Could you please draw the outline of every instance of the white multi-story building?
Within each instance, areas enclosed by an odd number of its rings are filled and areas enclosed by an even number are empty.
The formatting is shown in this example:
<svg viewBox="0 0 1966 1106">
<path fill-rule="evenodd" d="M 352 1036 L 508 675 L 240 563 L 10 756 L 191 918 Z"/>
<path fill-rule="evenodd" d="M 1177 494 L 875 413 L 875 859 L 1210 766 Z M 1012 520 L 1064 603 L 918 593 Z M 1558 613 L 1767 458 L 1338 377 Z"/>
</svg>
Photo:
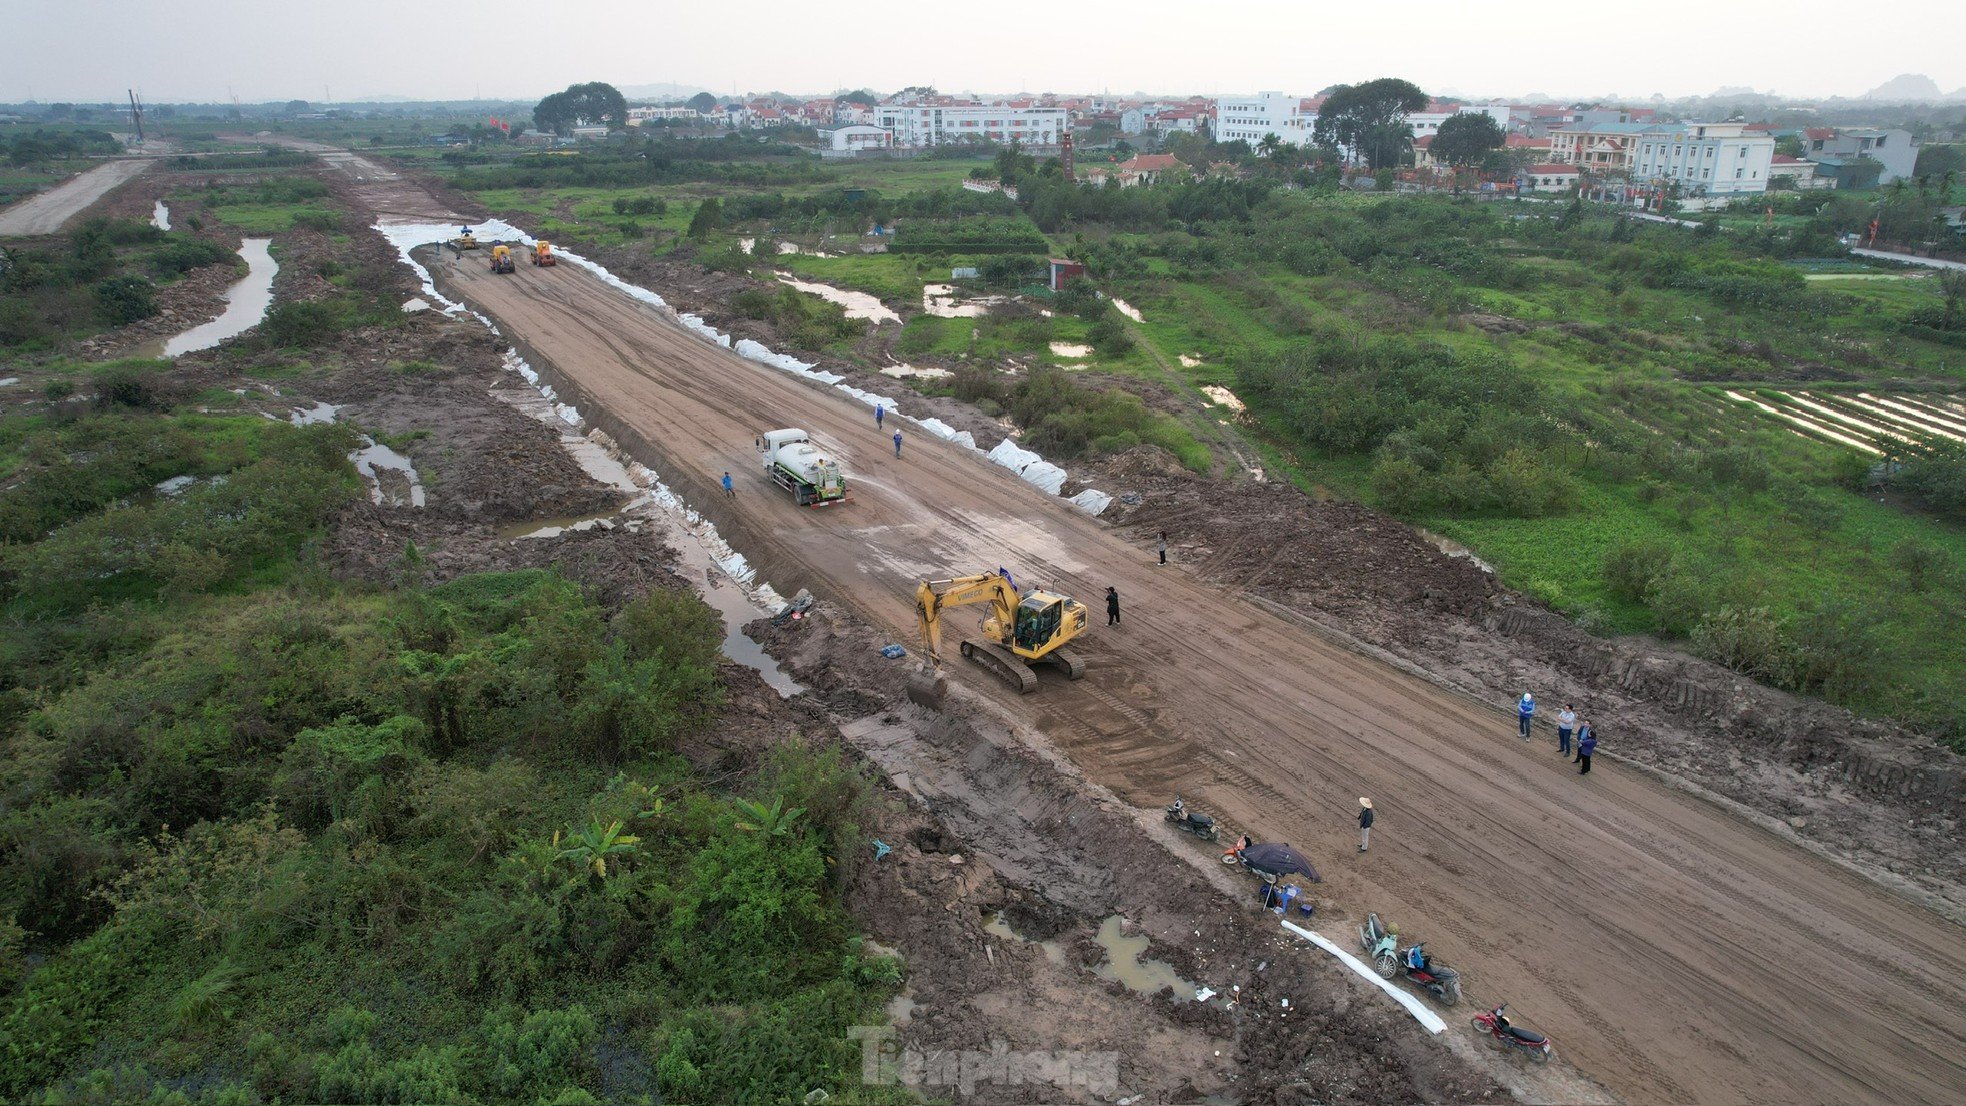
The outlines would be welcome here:
<svg viewBox="0 0 1966 1106">
<path fill-rule="evenodd" d="M 1064 108 L 942 103 L 884 104 L 874 109 L 873 125 L 893 131 L 897 147 L 929 147 L 970 139 L 1005 144 L 1015 142 L 1025 146 L 1056 146 L 1069 131 L 1068 113 Z"/>
<path fill-rule="evenodd" d="M 1506 133 L 1511 123 L 1511 106 L 1507 104 L 1463 105 L 1435 101 L 1426 111 L 1409 114 L 1406 118 L 1416 139 L 1436 134 L 1443 122 L 1457 114 L 1486 114 Z"/>
<path fill-rule="evenodd" d="M 1284 142 L 1300 146 L 1309 144 L 1316 117 L 1315 109 L 1306 111 L 1304 101 L 1298 96 L 1267 90 L 1253 97 L 1223 98 L 1216 101 L 1214 137 L 1219 142 L 1244 141 L 1255 147 L 1268 135 L 1274 134 Z"/>
<path fill-rule="evenodd" d="M 629 107 L 627 114 L 627 123 L 631 126 L 643 126 L 651 121 L 668 120 L 696 120 L 701 118 L 700 112 L 688 107 Z"/>
<path fill-rule="evenodd" d="M 1776 140 L 1766 134 L 1746 132 L 1744 123 L 1681 123 L 1654 125 L 1635 135 L 1630 172 L 1634 180 L 1662 183 L 1677 182 L 1685 194 L 1760 193 L 1767 189 Z"/>
</svg>

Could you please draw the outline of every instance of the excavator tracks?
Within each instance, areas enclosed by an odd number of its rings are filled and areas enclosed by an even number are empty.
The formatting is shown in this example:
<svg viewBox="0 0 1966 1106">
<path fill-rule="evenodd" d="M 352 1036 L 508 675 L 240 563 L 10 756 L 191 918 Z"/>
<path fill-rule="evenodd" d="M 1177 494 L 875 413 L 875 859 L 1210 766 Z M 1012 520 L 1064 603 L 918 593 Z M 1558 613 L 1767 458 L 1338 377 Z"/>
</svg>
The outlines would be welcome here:
<svg viewBox="0 0 1966 1106">
<path fill-rule="evenodd" d="M 1018 656 L 1007 649 L 988 642 L 977 642 L 965 640 L 960 645 L 960 652 L 1016 688 L 1023 694 L 1028 694 L 1037 688 L 1037 675 Z"/>
<path fill-rule="evenodd" d="M 1079 680 L 1084 676 L 1085 667 L 1083 659 L 1075 653 L 1062 647 L 1051 652 L 1045 659 L 1057 667 L 1071 680 Z"/>
</svg>

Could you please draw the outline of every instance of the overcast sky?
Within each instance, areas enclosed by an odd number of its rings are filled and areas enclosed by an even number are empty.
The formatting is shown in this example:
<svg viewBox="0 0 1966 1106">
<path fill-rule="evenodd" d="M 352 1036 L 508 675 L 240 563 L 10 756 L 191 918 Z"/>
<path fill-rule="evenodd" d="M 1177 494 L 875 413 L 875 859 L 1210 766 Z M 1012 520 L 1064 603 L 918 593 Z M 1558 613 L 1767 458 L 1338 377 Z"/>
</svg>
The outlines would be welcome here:
<svg viewBox="0 0 1966 1106">
<path fill-rule="evenodd" d="M 151 102 L 304 100 L 534 98 L 572 83 L 599 79 L 623 86 L 671 82 L 717 91 L 829 92 L 863 85 L 884 91 L 918 83 L 958 91 L 1225 93 L 1277 90 L 1307 94 L 1330 84 L 1396 74 L 1435 92 L 1645 97 L 1702 94 L 1730 85 L 1800 96 L 1858 95 L 1901 73 L 1927 74 L 1947 93 L 1966 86 L 1966 9 L 1958 0 L 1893 0 L 1865 5 L 1817 0 L 1638 0 L 1634 3 L 1446 0 L 1339 4 L 1324 0 L 966 0 L 960 3 L 676 2 L 669 0 L 333 0 L 4 0 L 0 17 L 0 101 L 107 101 L 134 85 Z"/>
</svg>

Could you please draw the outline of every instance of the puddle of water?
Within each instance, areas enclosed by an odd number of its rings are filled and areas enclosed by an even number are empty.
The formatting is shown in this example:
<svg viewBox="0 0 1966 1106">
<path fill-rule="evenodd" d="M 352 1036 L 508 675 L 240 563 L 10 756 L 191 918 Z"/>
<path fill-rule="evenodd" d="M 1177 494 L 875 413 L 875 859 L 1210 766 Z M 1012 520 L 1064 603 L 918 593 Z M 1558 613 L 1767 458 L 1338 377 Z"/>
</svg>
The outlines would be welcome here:
<svg viewBox="0 0 1966 1106">
<path fill-rule="evenodd" d="M 168 232 L 171 228 L 169 208 L 161 199 L 155 202 L 151 222 L 153 226 L 160 230 Z"/>
<path fill-rule="evenodd" d="M 847 318 L 873 321 L 877 325 L 885 322 L 902 322 L 900 316 L 871 294 L 836 288 L 829 285 L 801 281 L 781 272 L 777 276 L 779 281 L 800 291 L 814 295 L 843 307 Z"/>
<path fill-rule="evenodd" d="M 289 418 L 294 426 L 302 426 L 331 423 L 335 421 L 340 408 L 336 405 L 320 402 L 309 408 L 296 407 Z"/>
<path fill-rule="evenodd" d="M 1144 322 L 1143 318 L 1140 312 L 1124 301 L 1114 297 L 1111 301 L 1115 308 L 1122 314 L 1136 322 Z"/>
<path fill-rule="evenodd" d="M 21 378 L 15 377 L 8 377 L 0 380 L 0 387 L 4 387 L 13 386 L 19 384 Z"/>
<path fill-rule="evenodd" d="M 1226 407 L 1238 414 L 1242 414 L 1246 409 L 1245 404 L 1227 388 L 1216 385 L 1204 385 L 1200 390 L 1215 404 Z"/>
<path fill-rule="evenodd" d="M 1203 362 L 1199 357 L 1185 354 L 1178 356 L 1179 363 L 1185 368 L 1190 368 L 1199 367 Z"/>
<path fill-rule="evenodd" d="M 914 377 L 929 379 L 948 377 L 953 374 L 948 370 L 934 367 L 926 368 L 918 368 L 904 363 L 884 367 L 878 370 L 880 374 L 899 379 Z"/>
<path fill-rule="evenodd" d="M 748 254 L 753 250 L 756 240 L 752 237 L 739 238 L 739 244 L 740 248 L 744 253 Z"/>
<path fill-rule="evenodd" d="M 272 284 L 278 268 L 270 253 L 270 238 L 248 238 L 243 240 L 238 254 L 249 264 L 249 274 L 224 292 L 226 308 L 219 318 L 160 342 L 146 343 L 136 351 L 136 356 L 173 358 L 215 346 L 256 326 L 264 317 L 271 304 L 273 295 Z"/>
<path fill-rule="evenodd" d="M 1448 556 L 1468 559 L 1484 571 L 1492 575 L 1495 571 L 1493 566 L 1482 560 L 1463 544 L 1421 528 L 1416 528 L 1417 534 Z"/>
<path fill-rule="evenodd" d="M 1152 995 L 1171 987 L 1176 1002 L 1192 1002 L 1199 989 L 1195 984 L 1184 979 L 1167 964 L 1161 961 L 1140 959 L 1151 943 L 1145 934 L 1127 935 L 1122 932 L 1121 918 L 1116 915 L 1104 919 L 1096 938 L 1097 942 L 1107 950 L 1108 960 L 1092 970 L 1101 978 L 1118 981 L 1130 989 L 1143 994 Z"/>
<path fill-rule="evenodd" d="M 922 309 L 926 313 L 934 316 L 948 318 L 967 318 L 980 317 L 986 313 L 989 306 L 987 302 L 974 301 L 966 303 L 957 303 L 957 291 L 953 285 L 943 284 L 929 284 L 924 286 Z"/>
<path fill-rule="evenodd" d="M 789 697 L 804 691 L 761 646 L 742 632 L 743 625 L 772 613 L 758 606 L 715 560 L 704 546 L 670 514 L 654 505 L 647 489 L 638 484 L 624 463 L 599 443 L 569 431 L 550 400 L 531 390 L 517 395 L 503 391 L 495 393 L 529 415 L 562 431 L 561 445 L 590 477 L 636 498 L 618 513 L 631 515 L 630 524 L 645 520 L 654 534 L 678 553 L 678 574 L 692 581 L 700 597 L 720 615 L 726 632 L 721 651 L 732 660 L 758 672 L 765 682 L 782 696 Z"/>
<path fill-rule="evenodd" d="M 983 927 L 985 932 L 1005 940 L 1026 944 L 1035 943 L 1014 931 L 1001 912 L 992 915 Z M 1066 960 L 1063 944 L 1055 940 L 1036 942 L 1047 960 L 1054 964 L 1063 965 Z"/>
<path fill-rule="evenodd" d="M 364 446 L 350 456 L 357 470 L 370 484 L 370 496 L 372 503 L 379 505 L 402 506 L 402 497 L 393 491 L 385 493 L 381 475 L 386 472 L 398 474 L 407 485 L 408 506 L 419 509 L 426 505 L 425 492 L 412 462 L 406 456 L 364 435 Z"/>
<path fill-rule="evenodd" d="M 197 477 L 190 475 L 181 475 L 164 480 L 155 485 L 155 489 L 159 494 L 169 497 L 175 497 L 181 494 L 197 482 Z"/>
<path fill-rule="evenodd" d="M 600 527 L 611 529 L 613 520 L 619 512 L 611 511 L 601 514 L 534 519 L 508 525 L 494 530 L 494 536 L 501 540 L 544 539 L 557 537 L 568 532 L 583 532 Z"/>
<path fill-rule="evenodd" d="M 1049 348 L 1054 355 L 1061 357 L 1077 359 L 1085 358 L 1091 355 L 1093 349 L 1089 345 L 1058 342 L 1051 342 Z"/>
<path fill-rule="evenodd" d="M 402 303 L 401 310 L 406 313 L 431 310 L 433 305 L 421 297 L 414 297 Z"/>
</svg>

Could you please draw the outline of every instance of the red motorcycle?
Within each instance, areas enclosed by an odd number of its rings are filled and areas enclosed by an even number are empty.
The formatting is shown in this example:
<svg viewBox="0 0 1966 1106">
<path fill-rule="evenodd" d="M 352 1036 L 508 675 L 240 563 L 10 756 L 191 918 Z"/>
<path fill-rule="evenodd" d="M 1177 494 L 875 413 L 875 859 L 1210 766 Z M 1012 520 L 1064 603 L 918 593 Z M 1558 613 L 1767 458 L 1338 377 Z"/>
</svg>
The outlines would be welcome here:
<svg viewBox="0 0 1966 1106">
<path fill-rule="evenodd" d="M 1485 1014 L 1479 1015 L 1471 1019 L 1472 1026 L 1478 1033 L 1487 1035 L 1504 1047 L 1524 1051 L 1537 1064 L 1547 1064 L 1553 1055 L 1553 1043 L 1541 1034 L 1515 1026 L 1505 1017 L 1506 1003 Z"/>
</svg>

